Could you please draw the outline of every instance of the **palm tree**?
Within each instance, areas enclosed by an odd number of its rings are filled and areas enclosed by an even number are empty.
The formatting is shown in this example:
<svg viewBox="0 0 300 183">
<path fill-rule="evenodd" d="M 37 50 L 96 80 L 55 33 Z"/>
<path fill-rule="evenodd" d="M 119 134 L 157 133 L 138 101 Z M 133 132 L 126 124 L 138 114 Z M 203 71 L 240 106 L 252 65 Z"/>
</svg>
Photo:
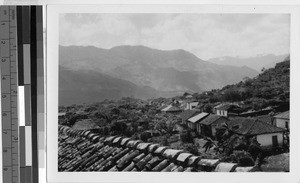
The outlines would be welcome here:
<svg viewBox="0 0 300 183">
<path fill-rule="evenodd" d="M 219 147 L 210 137 L 207 137 L 205 138 L 206 142 L 202 147 L 203 148 L 205 148 L 205 152 L 206 152 L 213 147 L 216 147 L 216 149 L 220 154 Z"/>
<path fill-rule="evenodd" d="M 245 143 L 245 138 L 237 133 L 235 128 L 228 125 L 229 124 L 225 122 L 218 130 L 222 132 L 220 136 L 222 138 L 219 140 L 218 147 L 223 150 L 221 151 L 224 152 L 229 155 L 230 154 L 231 154 L 236 146 L 238 146 L 238 143 Z"/>
<path fill-rule="evenodd" d="M 175 128 L 178 122 L 177 120 L 159 120 L 161 121 L 157 121 L 155 125 L 155 129 L 159 131 L 162 134 L 167 134 L 171 136 L 172 135 L 173 135 Z"/>
</svg>

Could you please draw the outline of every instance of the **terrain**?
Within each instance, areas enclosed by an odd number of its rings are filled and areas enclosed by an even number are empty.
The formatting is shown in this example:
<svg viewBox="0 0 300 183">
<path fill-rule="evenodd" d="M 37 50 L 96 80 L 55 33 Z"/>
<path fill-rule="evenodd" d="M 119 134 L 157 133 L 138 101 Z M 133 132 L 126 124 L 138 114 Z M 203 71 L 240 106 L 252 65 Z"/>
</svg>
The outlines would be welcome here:
<svg viewBox="0 0 300 183">
<path fill-rule="evenodd" d="M 89 103 L 96 100 L 113 99 L 129 96 L 145 99 L 149 98 L 164 97 L 172 97 L 183 93 L 187 91 L 192 92 L 199 92 L 222 87 L 239 81 L 246 77 L 255 77 L 259 72 L 246 66 L 241 67 L 215 64 L 202 60 L 191 53 L 184 50 L 159 50 L 150 48 L 143 46 L 119 46 L 108 49 L 103 49 L 90 46 L 85 47 L 81 46 L 59 46 L 60 82 L 60 104 L 65 104 L 80 103 L 84 102 Z"/>
</svg>

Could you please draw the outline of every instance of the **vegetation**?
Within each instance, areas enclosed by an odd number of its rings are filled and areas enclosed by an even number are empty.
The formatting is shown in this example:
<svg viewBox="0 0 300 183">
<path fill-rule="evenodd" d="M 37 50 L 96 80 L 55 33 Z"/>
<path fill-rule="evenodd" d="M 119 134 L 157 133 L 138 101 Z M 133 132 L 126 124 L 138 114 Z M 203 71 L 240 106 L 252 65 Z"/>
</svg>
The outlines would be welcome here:
<svg viewBox="0 0 300 183">
<path fill-rule="evenodd" d="M 78 123 L 85 124 L 92 121 L 94 125 L 86 125 L 86 129 L 91 129 L 102 135 L 120 135 L 129 137 L 147 142 L 160 143 L 161 145 L 170 146 L 198 155 L 216 156 L 223 159 L 224 161 L 235 162 L 242 166 L 246 166 L 261 165 L 265 156 L 260 145 L 254 138 L 242 136 L 236 133 L 236 129 L 230 127 L 226 124 L 216 129 L 216 139 L 204 137 L 205 143 L 201 145 L 195 142 L 195 133 L 182 123 L 178 114 L 166 113 L 159 110 L 162 104 L 172 104 L 180 108 L 180 104 L 177 99 L 183 97 L 163 98 L 152 99 L 147 101 L 128 97 L 123 98 L 119 100 L 105 100 L 99 103 L 65 106 L 59 106 L 59 112 L 66 114 L 59 117 L 59 124 L 73 127 Z M 213 107 L 222 102 L 242 102 L 244 111 L 251 110 L 259 110 L 271 106 L 275 106 L 281 103 L 289 103 L 289 60 L 279 63 L 273 68 L 265 70 L 256 77 L 251 79 L 247 77 L 242 81 L 233 85 L 227 85 L 221 89 L 217 89 L 197 94 L 193 94 L 193 98 L 200 102 L 203 111 L 209 113 L 213 113 Z"/>
<path fill-rule="evenodd" d="M 261 109 L 267 106 L 271 105 L 275 105 L 281 102 L 289 102 L 289 94 L 290 88 L 289 84 L 290 78 L 290 61 L 288 57 L 285 61 L 276 64 L 274 68 L 267 69 L 263 69 L 261 74 L 256 77 L 252 78 L 246 77 L 240 82 L 236 84 L 224 86 L 222 89 L 217 89 L 200 93 L 196 95 L 197 100 L 201 101 L 204 103 L 229 102 L 234 102 L 243 101 L 248 104 L 252 109 L 256 110 Z"/>
</svg>

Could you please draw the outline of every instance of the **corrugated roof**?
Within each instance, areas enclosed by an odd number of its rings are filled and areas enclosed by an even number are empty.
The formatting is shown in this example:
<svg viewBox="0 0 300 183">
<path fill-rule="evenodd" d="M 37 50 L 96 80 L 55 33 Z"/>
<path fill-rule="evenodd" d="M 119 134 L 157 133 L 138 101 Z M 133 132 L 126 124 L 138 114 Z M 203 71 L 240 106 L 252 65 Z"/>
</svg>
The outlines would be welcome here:
<svg viewBox="0 0 300 183">
<path fill-rule="evenodd" d="M 177 107 L 170 105 L 168 105 L 168 106 L 162 109 L 161 111 L 167 112 L 176 111 L 181 111 L 181 109 Z"/>
<path fill-rule="evenodd" d="M 219 160 L 209 160 L 204 159 L 202 160 L 200 156 L 195 156 L 189 153 L 167 147 L 160 146 L 157 144 L 146 143 L 139 141 L 117 136 L 102 137 L 89 131 L 81 130 L 77 130 L 64 126 L 59 126 L 58 130 L 59 134 L 58 138 L 59 142 L 58 144 L 59 148 L 58 153 L 58 170 L 67 172 L 82 171 L 92 172 L 95 171 L 148 171 L 175 172 L 206 171 L 213 171 L 219 162 Z M 231 163 L 223 163 L 222 167 L 226 167 L 230 166 L 232 170 Z M 212 167 L 205 170 L 203 169 L 204 165 L 206 167 Z"/>
<path fill-rule="evenodd" d="M 275 115 L 274 118 L 279 118 L 286 119 L 290 119 L 290 118 L 289 114 L 290 116 L 290 111 L 285 111 L 285 112 Z"/>
<path fill-rule="evenodd" d="M 196 115 L 188 119 L 188 121 L 193 122 L 191 123 L 195 123 L 209 115 L 209 113 L 203 112 L 201 113 Z"/>
</svg>

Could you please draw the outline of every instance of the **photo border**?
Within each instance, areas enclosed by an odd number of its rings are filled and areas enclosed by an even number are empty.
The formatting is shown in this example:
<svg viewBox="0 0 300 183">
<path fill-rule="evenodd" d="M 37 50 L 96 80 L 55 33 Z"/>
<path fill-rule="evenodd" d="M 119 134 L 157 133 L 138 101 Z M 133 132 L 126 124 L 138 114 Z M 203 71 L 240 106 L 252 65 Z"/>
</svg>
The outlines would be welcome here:
<svg viewBox="0 0 300 183">
<path fill-rule="evenodd" d="M 299 156 L 300 152 L 298 147 L 300 139 L 300 123 L 297 123 L 300 119 L 296 109 L 300 109 L 300 95 L 300 87 L 297 87 L 300 70 L 300 61 L 293 60 L 300 60 L 300 44 L 300 10 L 299 6 L 294 6 L 282 5 L 278 6 L 264 5 L 47 5 L 47 43 L 46 84 L 46 103 L 47 127 L 46 131 L 47 137 L 46 151 L 47 169 L 47 178 L 48 182 L 173 182 L 199 182 L 203 181 L 218 182 L 274 182 L 300 182 L 300 177 L 298 173 L 300 160 Z M 290 90 L 290 121 L 293 121 L 290 126 L 291 131 L 290 142 L 290 172 L 272 172 L 268 173 L 264 172 L 233 173 L 213 172 L 199 172 L 179 173 L 171 172 L 167 173 L 155 172 L 58 172 L 58 90 L 58 62 L 59 40 L 59 14 L 63 13 L 198 13 L 202 14 L 213 13 L 251 13 L 255 14 L 268 13 L 282 13 L 291 15 L 290 53 L 291 57 Z"/>
</svg>

